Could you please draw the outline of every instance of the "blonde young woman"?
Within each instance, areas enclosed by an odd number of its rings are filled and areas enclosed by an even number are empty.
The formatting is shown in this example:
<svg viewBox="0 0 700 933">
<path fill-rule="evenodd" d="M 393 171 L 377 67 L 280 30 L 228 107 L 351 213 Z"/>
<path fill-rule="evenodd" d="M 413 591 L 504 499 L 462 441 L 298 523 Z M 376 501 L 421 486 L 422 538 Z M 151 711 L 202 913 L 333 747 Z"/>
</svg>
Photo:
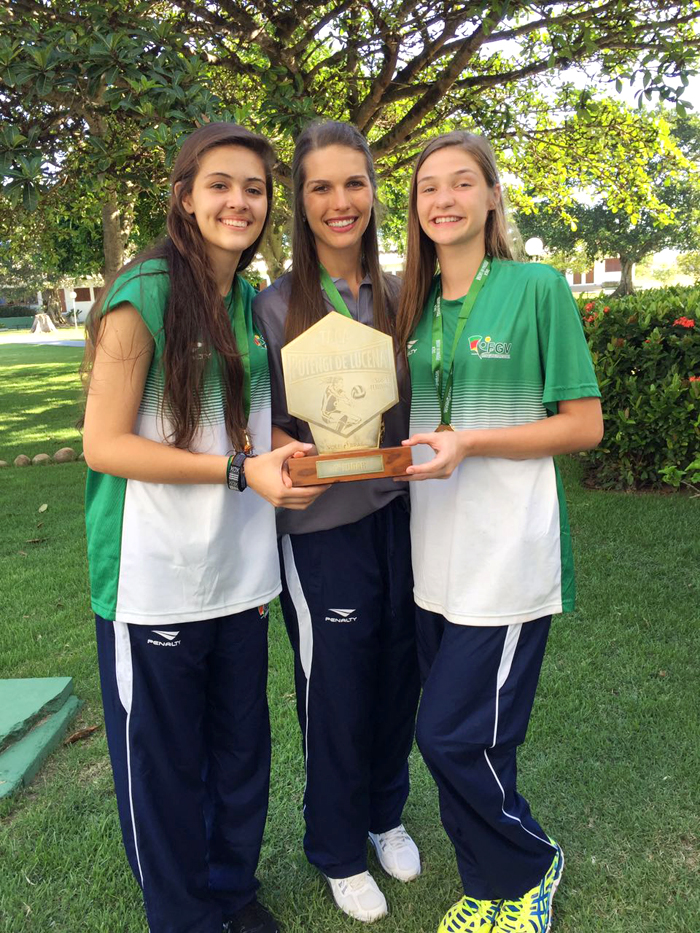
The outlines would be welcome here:
<svg viewBox="0 0 700 933">
<path fill-rule="evenodd" d="M 552 616 L 573 608 L 574 582 L 566 506 L 553 455 L 593 448 L 603 435 L 599 392 L 576 306 L 564 278 L 548 265 L 515 263 L 508 243 L 501 187 L 491 148 L 482 137 L 455 131 L 432 140 L 418 157 L 411 185 L 406 270 L 397 327 L 409 360 L 412 388 L 410 444 L 415 464 L 409 468 L 412 510 L 411 528 L 419 652 L 424 689 L 417 722 L 417 741 L 439 790 L 442 823 L 455 849 L 464 895 L 444 916 L 439 933 L 543 933 L 550 928 L 553 896 L 562 874 L 563 852 L 537 821 L 516 786 L 516 752 L 525 737 Z"/>
<path fill-rule="evenodd" d="M 123 839 L 130 865 L 142 890 L 150 933 L 278 933 L 274 917 L 256 900 L 256 870 L 268 804 L 270 737 L 266 692 L 268 603 L 281 591 L 273 506 L 303 509 L 317 497 L 309 490 L 292 489 L 284 470 L 285 459 L 310 447 L 297 442 L 270 453 L 269 377 L 266 354 L 252 320 L 252 288 L 239 274 L 253 258 L 271 210 L 273 152 L 267 140 L 233 124 L 209 124 L 187 137 L 173 167 L 167 239 L 123 268 L 91 313 L 85 365 L 90 377 L 84 427 L 84 450 L 89 467 L 86 496 L 89 568 L 105 719 Z"/>
</svg>

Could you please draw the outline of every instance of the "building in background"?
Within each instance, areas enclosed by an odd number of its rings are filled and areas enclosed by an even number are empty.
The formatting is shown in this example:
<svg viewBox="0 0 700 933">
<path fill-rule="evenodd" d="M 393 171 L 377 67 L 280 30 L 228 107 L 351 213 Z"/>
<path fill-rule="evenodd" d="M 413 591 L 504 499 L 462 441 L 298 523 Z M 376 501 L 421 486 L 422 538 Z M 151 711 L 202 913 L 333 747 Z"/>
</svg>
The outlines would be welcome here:
<svg viewBox="0 0 700 933">
<path fill-rule="evenodd" d="M 566 272 L 565 276 L 574 293 L 598 290 L 614 290 L 620 284 L 621 274 L 621 264 L 619 258 L 609 258 L 595 261 L 592 267 L 586 272 Z"/>
</svg>

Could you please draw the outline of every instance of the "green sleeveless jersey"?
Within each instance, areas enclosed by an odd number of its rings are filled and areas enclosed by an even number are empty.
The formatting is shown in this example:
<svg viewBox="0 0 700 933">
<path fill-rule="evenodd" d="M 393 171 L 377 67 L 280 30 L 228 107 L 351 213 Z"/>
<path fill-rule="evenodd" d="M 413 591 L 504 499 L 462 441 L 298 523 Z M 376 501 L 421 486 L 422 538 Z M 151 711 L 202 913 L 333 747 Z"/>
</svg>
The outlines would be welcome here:
<svg viewBox="0 0 700 933">
<path fill-rule="evenodd" d="M 265 604 L 280 592 L 274 508 L 250 489 L 238 494 L 221 485 L 146 483 L 88 471 L 86 494 L 86 515 L 89 565 L 93 611 L 107 620 L 138 624 L 172 624 L 220 617 Z M 171 288 L 165 260 L 149 260 L 125 272 L 113 285 L 104 305 L 104 314 L 128 301 L 140 313 L 154 340 L 154 352 L 134 430 L 135 434 L 166 444 L 171 429 L 163 404 L 164 316 Z M 238 276 L 234 287 L 241 290 L 248 342 L 239 351 L 250 354 L 251 399 L 248 429 L 256 453 L 269 451 L 271 434 L 269 373 L 266 348 L 252 321 L 252 287 Z M 200 428 L 192 446 L 193 451 L 223 455 L 232 447 L 224 424 L 224 396 L 219 368 L 215 360 L 205 380 Z M 225 301 L 233 316 L 233 303 L 228 295 Z"/>
</svg>

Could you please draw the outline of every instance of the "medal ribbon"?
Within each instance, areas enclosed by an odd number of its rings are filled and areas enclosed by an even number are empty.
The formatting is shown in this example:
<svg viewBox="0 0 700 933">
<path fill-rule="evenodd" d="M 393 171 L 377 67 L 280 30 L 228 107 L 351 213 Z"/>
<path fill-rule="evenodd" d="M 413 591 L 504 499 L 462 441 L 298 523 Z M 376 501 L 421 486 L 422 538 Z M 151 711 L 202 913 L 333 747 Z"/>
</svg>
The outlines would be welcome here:
<svg viewBox="0 0 700 933">
<path fill-rule="evenodd" d="M 450 426 L 453 391 L 454 373 L 454 364 L 456 349 L 479 293 L 488 278 L 491 266 L 491 259 L 485 256 L 463 302 L 459 314 L 453 342 L 449 355 L 445 352 L 443 336 L 443 321 L 441 311 L 441 287 L 438 280 L 434 285 L 430 297 L 433 303 L 432 342 L 432 355 L 431 364 L 434 382 L 440 404 L 442 425 Z M 443 354 L 445 361 L 445 369 L 447 376 L 443 383 Z"/>
<path fill-rule="evenodd" d="M 353 319 L 352 315 L 327 270 L 320 264 L 320 277 L 322 287 L 334 308 L 337 312 L 342 314 L 351 319 Z"/>
<path fill-rule="evenodd" d="M 229 309 L 233 308 L 233 324 L 237 347 L 244 370 L 243 391 L 244 415 L 246 423 L 248 422 L 251 404 L 251 367 L 247 328 L 241 293 L 241 288 L 236 276 L 233 287 L 233 300 L 229 305 Z"/>
</svg>

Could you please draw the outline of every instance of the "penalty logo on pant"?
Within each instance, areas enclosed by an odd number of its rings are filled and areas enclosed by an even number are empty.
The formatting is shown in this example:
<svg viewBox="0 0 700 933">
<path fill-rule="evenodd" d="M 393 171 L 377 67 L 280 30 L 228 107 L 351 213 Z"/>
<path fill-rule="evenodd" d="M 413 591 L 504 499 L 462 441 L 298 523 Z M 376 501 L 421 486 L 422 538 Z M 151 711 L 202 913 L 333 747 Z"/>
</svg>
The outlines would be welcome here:
<svg viewBox="0 0 700 933">
<path fill-rule="evenodd" d="M 153 645 L 159 647 L 178 647 L 182 642 L 176 637 L 180 634 L 179 631 L 163 630 L 152 630 L 152 634 L 159 637 L 159 639 L 151 638 L 147 639 L 147 644 Z"/>
<path fill-rule="evenodd" d="M 356 612 L 356 609 L 349 609 L 329 608 L 328 612 L 336 615 L 334 616 L 327 615 L 324 621 L 338 623 L 349 623 L 356 622 L 358 617 L 352 614 Z"/>
</svg>

